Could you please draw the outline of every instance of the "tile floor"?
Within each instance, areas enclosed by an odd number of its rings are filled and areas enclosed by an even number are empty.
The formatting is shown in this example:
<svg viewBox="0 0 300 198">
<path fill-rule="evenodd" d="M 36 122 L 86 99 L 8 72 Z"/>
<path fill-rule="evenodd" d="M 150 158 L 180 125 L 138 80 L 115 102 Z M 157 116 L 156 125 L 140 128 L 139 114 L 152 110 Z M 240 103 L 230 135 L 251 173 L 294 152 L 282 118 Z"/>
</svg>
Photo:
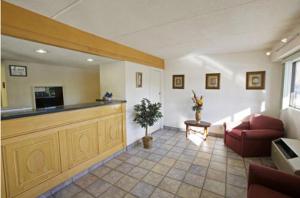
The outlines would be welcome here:
<svg viewBox="0 0 300 198">
<path fill-rule="evenodd" d="M 117 198 L 121 197 L 132 198 L 136 197 L 167 198 L 177 197 L 188 198 L 195 198 L 246 197 L 247 177 L 247 168 L 250 162 L 261 164 L 274 167 L 270 158 L 243 158 L 224 146 L 223 139 L 209 136 L 204 143 L 198 135 L 191 135 L 189 140 L 186 139 L 184 133 L 170 130 L 161 130 L 153 134 L 154 140 L 153 148 L 149 150 L 145 150 L 140 146 L 123 153 L 92 172 L 80 178 L 73 183 L 53 195 L 52 197 L 59 198 L 66 198 L 70 197 L 79 198 L 91 198 L 95 197 L 106 198 Z"/>
</svg>

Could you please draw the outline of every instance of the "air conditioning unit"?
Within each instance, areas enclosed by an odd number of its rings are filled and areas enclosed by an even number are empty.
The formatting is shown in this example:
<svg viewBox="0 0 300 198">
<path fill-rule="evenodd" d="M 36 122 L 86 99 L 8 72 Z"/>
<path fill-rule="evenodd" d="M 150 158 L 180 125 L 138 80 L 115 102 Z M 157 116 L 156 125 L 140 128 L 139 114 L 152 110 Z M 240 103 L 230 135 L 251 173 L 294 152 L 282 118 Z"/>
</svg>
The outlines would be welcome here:
<svg viewBox="0 0 300 198">
<path fill-rule="evenodd" d="M 299 175 L 300 177 L 300 141 L 296 139 L 280 138 L 281 139 L 274 140 L 272 143 L 272 151 L 271 155 L 272 159 L 275 164 L 279 169 L 289 173 Z"/>
</svg>

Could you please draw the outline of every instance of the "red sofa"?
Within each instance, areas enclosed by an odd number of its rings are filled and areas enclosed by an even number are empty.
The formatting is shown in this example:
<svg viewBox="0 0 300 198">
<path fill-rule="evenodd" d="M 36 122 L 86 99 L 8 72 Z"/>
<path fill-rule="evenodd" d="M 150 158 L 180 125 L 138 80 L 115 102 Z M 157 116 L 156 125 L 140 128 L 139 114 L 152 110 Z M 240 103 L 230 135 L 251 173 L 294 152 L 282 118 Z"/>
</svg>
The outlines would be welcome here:
<svg viewBox="0 0 300 198">
<path fill-rule="evenodd" d="M 270 156 L 271 150 L 271 144 L 272 140 L 276 139 L 283 136 L 284 130 L 283 124 L 281 120 L 266 116 L 262 115 L 252 115 L 248 121 L 244 121 L 231 129 L 227 129 L 226 123 L 224 123 L 224 143 L 230 148 L 236 152 L 240 155 L 244 157 Z"/>
<path fill-rule="evenodd" d="M 248 198 L 286 198 L 290 197 L 299 198 L 300 196 L 300 176 L 292 175 L 282 172 L 278 170 L 266 167 L 250 164 L 249 168 L 248 183 Z"/>
</svg>

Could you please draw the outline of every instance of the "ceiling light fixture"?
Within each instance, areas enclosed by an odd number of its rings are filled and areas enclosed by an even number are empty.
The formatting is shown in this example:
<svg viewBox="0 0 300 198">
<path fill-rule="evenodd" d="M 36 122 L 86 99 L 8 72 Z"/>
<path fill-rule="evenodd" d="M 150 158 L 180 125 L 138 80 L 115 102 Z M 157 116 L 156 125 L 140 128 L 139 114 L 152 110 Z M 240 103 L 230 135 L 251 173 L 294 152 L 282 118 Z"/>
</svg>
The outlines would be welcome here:
<svg viewBox="0 0 300 198">
<path fill-rule="evenodd" d="M 43 49 L 39 49 L 35 50 L 36 53 L 45 54 L 49 52 Z"/>
<path fill-rule="evenodd" d="M 265 53 L 267 54 L 265 55 L 270 56 L 271 54 L 271 52 L 269 51 Z"/>
<path fill-rule="evenodd" d="M 87 61 L 89 62 L 93 62 L 95 60 L 91 58 L 88 58 Z"/>
<path fill-rule="evenodd" d="M 283 38 L 282 40 L 281 38 L 281 42 L 286 43 L 288 41 L 287 38 Z"/>
</svg>

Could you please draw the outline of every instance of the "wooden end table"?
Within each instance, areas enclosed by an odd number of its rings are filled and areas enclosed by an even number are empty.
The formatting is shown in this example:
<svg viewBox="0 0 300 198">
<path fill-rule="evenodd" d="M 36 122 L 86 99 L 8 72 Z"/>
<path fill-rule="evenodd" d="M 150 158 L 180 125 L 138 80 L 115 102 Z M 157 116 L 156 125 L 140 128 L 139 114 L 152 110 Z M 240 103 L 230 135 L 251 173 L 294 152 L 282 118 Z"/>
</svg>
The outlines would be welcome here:
<svg viewBox="0 0 300 198">
<path fill-rule="evenodd" d="M 204 129 L 204 133 L 205 139 L 203 140 L 206 140 L 208 134 L 208 130 L 207 130 L 209 126 L 210 128 L 211 124 L 211 123 L 204 121 L 196 122 L 198 121 L 192 120 L 187 120 L 184 122 L 186 126 L 186 139 L 187 137 L 187 136 L 190 131 L 190 126 L 197 127 L 203 127 Z"/>
</svg>

